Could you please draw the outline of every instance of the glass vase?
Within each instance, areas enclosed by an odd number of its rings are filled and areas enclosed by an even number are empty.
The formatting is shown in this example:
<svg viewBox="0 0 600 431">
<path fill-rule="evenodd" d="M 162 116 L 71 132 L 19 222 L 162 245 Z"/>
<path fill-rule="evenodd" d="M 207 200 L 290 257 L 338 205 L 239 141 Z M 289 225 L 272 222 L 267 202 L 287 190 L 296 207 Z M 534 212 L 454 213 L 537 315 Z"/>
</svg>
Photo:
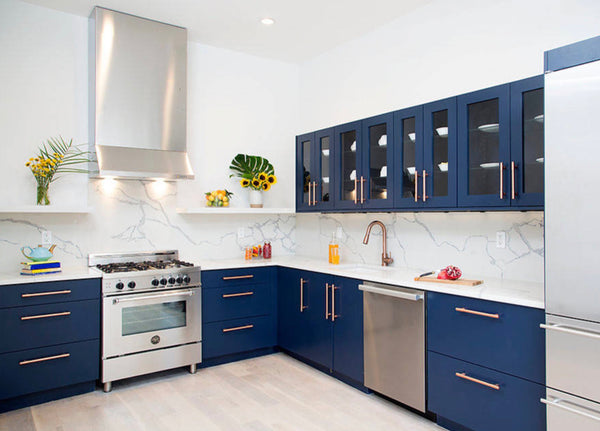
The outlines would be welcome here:
<svg viewBox="0 0 600 431">
<path fill-rule="evenodd" d="M 49 205 L 50 203 L 48 195 L 48 185 L 39 185 L 38 183 L 37 188 L 37 205 Z"/>
</svg>

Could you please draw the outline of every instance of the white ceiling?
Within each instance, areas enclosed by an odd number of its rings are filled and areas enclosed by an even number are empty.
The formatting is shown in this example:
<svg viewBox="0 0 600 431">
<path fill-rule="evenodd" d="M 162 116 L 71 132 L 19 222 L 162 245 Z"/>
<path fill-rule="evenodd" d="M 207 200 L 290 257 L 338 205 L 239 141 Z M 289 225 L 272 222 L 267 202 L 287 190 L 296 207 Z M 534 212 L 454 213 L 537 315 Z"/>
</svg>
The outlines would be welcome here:
<svg viewBox="0 0 600 431">
<path fill-rule="evenodd" d="M 373 30 L 433 0 L 197 0 L 24 0 L 30 3 L 81 16 L 88 16 L 95 5 L 185 27 L 189 30 L 189 40 L 200 43 L 294 63 L 299 63 L 316 56 L 336 46 Z M 274 18 L 277 22 L 269 27 L 262 25 L 260 19 L 267 16 Z"/>
</svg>

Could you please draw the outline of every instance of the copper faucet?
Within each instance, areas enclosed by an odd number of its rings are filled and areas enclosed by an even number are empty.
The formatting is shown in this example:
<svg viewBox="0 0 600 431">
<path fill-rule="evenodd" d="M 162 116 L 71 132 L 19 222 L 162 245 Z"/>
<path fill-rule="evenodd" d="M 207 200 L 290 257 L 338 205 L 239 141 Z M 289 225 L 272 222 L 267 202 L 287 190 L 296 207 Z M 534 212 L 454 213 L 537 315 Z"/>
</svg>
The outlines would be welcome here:
<svg viewBox="0 0 600 431">
<path fill-rule="evenodd" d="M 382 243 L 383 247 L 382 256 L 382 261 L 381 266 L 387 266 L 393 262 L 393 258 L 391 256 L 391 252 L 389 255 L 387 252 L 387 231 L 385 225 L 381 221 L 375 220 L 368 225 L 367 230 L 365 236 L 363 240 L 363 244 L 368 244 L 370 234 L 371 230 L 374 225 L 379 225 L 382 230 L 382 239 L 383 239 Z"/>
</svg>

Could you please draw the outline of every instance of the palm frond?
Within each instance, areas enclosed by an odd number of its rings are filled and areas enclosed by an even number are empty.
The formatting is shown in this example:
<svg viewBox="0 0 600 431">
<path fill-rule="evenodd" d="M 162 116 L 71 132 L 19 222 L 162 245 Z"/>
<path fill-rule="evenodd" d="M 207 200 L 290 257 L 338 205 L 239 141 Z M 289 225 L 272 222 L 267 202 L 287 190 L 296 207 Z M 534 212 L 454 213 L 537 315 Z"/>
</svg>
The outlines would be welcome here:
<svg viewBox="0 0 600 431">
<path fill-rule="evenodd" d="M 231 174 L 230 177 L 236 176 L 241 178 L 252 179 L 257 173 L 264 172 L 269 175 L 274 173 L 274 167 L 267 159 L 260 156 L 237 154 L 231 162 L 230 169 L 235 172 Z"/>
</svg>

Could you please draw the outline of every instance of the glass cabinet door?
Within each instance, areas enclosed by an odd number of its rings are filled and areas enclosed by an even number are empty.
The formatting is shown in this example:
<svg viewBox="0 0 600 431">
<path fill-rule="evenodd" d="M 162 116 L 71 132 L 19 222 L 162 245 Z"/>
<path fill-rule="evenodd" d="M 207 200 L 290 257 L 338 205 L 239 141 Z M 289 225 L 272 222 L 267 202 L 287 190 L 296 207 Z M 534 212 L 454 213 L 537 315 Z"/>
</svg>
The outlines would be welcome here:
<svg viewBox="0 0 600 431">
<path fill-rule="evenodd" d="M 543 75 L 516 82 L 511 84 L 511 149 L 510 176 L 510 198 L 512 206 L 543 206 L 544 200 L 544 87 Z"/>
<path fill-rule="evenodd" d="M 509 84 L 467 94 L 458 98 L 459 165 L 459 206 L 498 206 L 509 205 L 510 201 L 508 194 L 509 188 L 508 180 L 510 132 L 509 127 Z"/>
<path fill-rule="evenodd" d="M 360 207 L 360 198 L 361 174 L 359 162 L 361 149 L 361 133 L 360 122 L 353 122 L 335 128 L 335 167 L 336 171 L 335 186 L 336 199 L 335 204 L 336 209 L 348 209 Z"/>
<path fill-rule="evenodd" d="M 321 131 L 315 132 L 315 138 L 316 150 L 314 155 L 314 159 L 316 163 L 314 186 L 316 199 L 314 203 L 315 209 L 320 210 L 331 208 L 333 207 L 333 203 L 334 169 L 333 157 L 334 153 L 333 142 L 334 139 L 333 128 L 329 128 Z"/>
<path fill-rule="evenodd" d="M 402 110 L 394 113 L 394 117 L 395 137 L 394 141 L 395 161 L 394 181 L 395 189 L 395 207 L 406 208 L 422 206 L 422 184 L 420 180 L 423 167 L 423 112 L 422 107 L 415 107 Z"/>
<path fill-rule="evenodd" d="M 456 98 L 450 98 L 425 105 L 424 110 L 424 168 L 421 173 L 422 189 L 422 199 L 427 207 L 456 207 L 456 174 L 457 170 L 456 157 L 456 144 L 457 140 L 456 125 Z"/>
<path fill-rule="evenodd" d="M 391 208 L 393 204 L 393 151 L 394 133 L 393 114 L 389 113 L 366 119 L 362 121 L 362 130 L 364 142 L 362 154 L 362 176 L 359 180 L 359 199 L 363 204 L 363 208 Z"/>
<path fill-rule="evenodd" d="M 296 206 L 298 211 L 307 211 L 311 209 L 313 201 L 313 182 L 316 181 L 313 171 L 313 152 L 314 132 L 296 137 Z"/>
</svg>

